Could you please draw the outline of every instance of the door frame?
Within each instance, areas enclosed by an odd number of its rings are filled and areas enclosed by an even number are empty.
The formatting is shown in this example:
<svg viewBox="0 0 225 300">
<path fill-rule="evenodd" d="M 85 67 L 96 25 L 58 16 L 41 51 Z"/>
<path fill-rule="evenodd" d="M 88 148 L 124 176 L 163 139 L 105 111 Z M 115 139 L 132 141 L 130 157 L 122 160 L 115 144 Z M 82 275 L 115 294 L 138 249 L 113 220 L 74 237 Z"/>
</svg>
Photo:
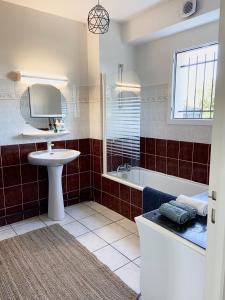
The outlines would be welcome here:
<svg viewBox="0 0 225 300">
<path fill-rule="evenodd" d="M 206 268 L 205 291 L 205 295 L 204 300 L 223 300 L 225 296 L 225 1 L 223 0 L 221 2 L 220 14 L 219 47 L 218 72 L 215 101 L 215 113 L 213 125 L 212 139 L 211 163 L 209 189 L 209 203 L 208 226 L 208 244 L 206 254 Z"/>
</svg>

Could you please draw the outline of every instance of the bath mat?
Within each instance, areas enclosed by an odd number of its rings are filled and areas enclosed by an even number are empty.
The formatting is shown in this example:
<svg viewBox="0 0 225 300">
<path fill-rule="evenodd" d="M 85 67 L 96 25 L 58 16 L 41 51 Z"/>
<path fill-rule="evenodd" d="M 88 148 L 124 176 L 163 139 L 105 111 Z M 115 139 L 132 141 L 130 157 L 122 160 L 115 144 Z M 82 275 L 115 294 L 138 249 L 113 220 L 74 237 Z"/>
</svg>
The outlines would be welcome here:
<svg viewBox="0 0 225 300">
<path fill-rule="evenodd" d="M 137 294 L 128 287 L 107 267 L 100 262 L 84 247 L 71 235 L 59 225 L 53 225 L 29 233 L 6 240 L 0 241 L 0 299 L 8 300 L 19 299 L 28 300 L 39 299 L 87 300 L 131 300 L 136 299 Z"/>
</svg>

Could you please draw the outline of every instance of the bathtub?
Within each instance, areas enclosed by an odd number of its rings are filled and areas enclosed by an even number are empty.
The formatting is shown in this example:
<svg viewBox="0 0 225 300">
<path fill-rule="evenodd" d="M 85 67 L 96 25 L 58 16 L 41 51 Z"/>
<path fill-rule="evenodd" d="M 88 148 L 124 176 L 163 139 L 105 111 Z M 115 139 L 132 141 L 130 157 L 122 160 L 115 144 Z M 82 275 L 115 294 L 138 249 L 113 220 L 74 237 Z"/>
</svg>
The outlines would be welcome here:
<svg viewBox="0 0 225 300">
<path fill-rule="evenodd" d="M 193 196 L 208 191 L 208 185 L 203 184 L 184 179 L 178 177 L 172 176 L 138 167 L 134 167 L 128 172 L 110 172 L 103 176 L 115 181 L 125 184 L 141 191 L 147 186 L 163 192 L 171 194 L 175 196 L 179 196 L 180 194 L 184 194 L 188 196 Z"/>
</svg>

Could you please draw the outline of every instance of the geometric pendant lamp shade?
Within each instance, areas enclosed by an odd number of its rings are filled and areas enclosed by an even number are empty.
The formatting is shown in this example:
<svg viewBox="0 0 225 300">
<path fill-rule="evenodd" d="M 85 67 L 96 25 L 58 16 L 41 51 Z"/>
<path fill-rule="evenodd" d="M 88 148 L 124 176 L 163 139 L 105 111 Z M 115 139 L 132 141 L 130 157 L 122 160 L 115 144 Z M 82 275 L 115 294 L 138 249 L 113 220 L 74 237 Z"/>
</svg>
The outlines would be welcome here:
<svg viewBox="0 0 225 300">
<path fill-rule="evenodd" d="M 109 14 L 104 7 L 99 4 L 99 0 L 98 3 L 95 7 L 91 9 L 88 15 L 88 25 L 89 31 L 95 34 L 103 34 L 108 32 L 109 28 L 110 21 Z"/>
</svg>

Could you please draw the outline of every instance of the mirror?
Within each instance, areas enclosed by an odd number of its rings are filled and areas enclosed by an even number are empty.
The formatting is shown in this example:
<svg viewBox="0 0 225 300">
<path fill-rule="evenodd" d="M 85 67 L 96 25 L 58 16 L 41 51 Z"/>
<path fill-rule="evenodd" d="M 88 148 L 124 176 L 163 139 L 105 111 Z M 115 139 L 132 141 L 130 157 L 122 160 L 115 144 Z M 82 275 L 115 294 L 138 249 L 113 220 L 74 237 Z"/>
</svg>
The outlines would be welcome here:
<svg viewBox="0 0 225 300">
<path fill-rule="evenodd" d="M 67 112 L 67 105 L 66 100 L 60 90 L 55 87 L 51 85 L 41 84 L 34 84 L 27 89 L 23 94 L 20 100 L 20 107 L 21 113 L 26 123 L 38 129 L 45 130 L 49 130 L 49 119 L 65 119 Z"/>
<path fill-rule="evenodd" d="M 49 85 L 37 84 L 36 84 L 31 86 L 28 90 L 29 94 L 30 106 L 31 117 L 36 118 L 44 117 L 53 118 L 62 118 L 62 108 L 61 101 L 62 95 L 59 89 L 58 89 L 53 86 Z"/>
</svg>

